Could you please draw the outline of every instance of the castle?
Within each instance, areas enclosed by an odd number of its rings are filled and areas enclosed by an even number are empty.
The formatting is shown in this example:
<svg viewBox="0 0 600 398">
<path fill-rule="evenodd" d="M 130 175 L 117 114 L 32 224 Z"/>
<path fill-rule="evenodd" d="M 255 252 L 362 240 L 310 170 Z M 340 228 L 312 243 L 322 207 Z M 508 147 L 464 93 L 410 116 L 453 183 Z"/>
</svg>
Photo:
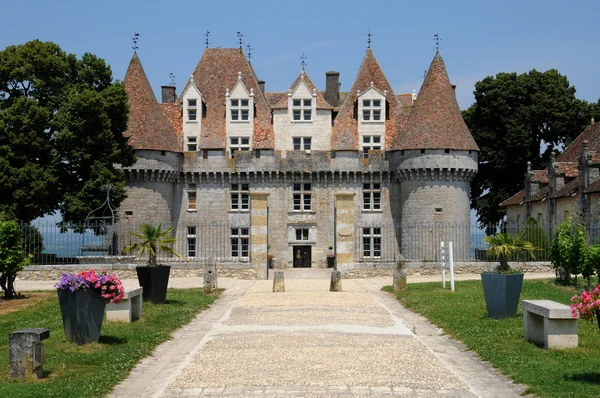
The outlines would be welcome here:
<svg viewBox="0 0 600 398">
<path fill-rule="evenodd" d="M 368 48 L 349 92 L 340 92 L 339 72 L 326 72 L 325 91 L 320 91 L 303 69 L 286 92 L 268 92 L 241 48 L 207 48 L 179 97 L 174 86 L 162 86 L 162 104 L 157 101 L 136 52 L 132 57 L 123 83 L 129 96 L 130 114 L 127 135 L 136 152 L 137 162 L 124 170 L 128 192 L 118 211 L 121 227 L 149 222 L 175 227 L 178 251 L 190 262 L 214 256 L 229 266 L 266 265 L 267 255 L 281 267 L 316 267 L 325 265 L 326 255 L 335 252 L 338 269 L 393 261 L 399 253 L 410 259 L 424 259 L 439 252 L 439 240 L 455 241 L 455 259 L 469 259 L 469 228 L 437 231 L 435 225 L 469 225 L 470 182 L 478 170 L 478 148 L 463 119 L 441 55 L 436 52 L 418 95 L 395 94 L 372 50 Z"/>
</svg>

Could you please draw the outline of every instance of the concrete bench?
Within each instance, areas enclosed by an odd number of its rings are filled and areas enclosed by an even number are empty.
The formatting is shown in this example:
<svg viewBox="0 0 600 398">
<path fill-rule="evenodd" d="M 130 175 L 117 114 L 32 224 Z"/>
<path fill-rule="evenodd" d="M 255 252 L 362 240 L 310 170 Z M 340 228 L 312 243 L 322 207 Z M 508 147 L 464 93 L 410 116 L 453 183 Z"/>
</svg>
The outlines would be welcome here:
<svg viewBox="0 0 600 398">
<path fill-rule="evenodd" d="M 545 349 L 557 349 L 574 348 L 578 346 L 578 319 L 573 317 L 569 306 L 549 300 L 522 300 L 522 306 L 524 321 L 524 337 L 530 341 L 544 346 Z"/>
<path fill-rule="evenodd" d="M 123 300 L 118 304 L 108 303 L 106 306 L 106 318 L 108 322 L 125 322 L 130 323 L 140 318 L 142 314 L 142 297 L 143 287 L 127 290 L 126 291 Z"/>
</svg>

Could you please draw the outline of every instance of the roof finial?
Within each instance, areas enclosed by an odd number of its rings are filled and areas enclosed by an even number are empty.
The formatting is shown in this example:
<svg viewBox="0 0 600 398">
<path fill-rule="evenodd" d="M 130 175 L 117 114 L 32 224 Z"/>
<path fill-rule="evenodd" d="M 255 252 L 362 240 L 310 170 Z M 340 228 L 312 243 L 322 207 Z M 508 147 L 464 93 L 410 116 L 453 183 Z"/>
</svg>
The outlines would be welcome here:
<svg viewBox="0 0 600 398">
<path fill-rule="evenodd" d="M 242 79 L 242 73 L 240 70 L 237 75 L 239 81 L 240 80 Z"/>
<path fill-rule="evenodd" d="M 140 34 L 134 31 L 134 34 L 132 38 L 133 42 L 132 50 L 133 48 L 134 52 L 136 52 L 138 48 L 139 48 L 137 44 L 140 36 Z"/>
<path fill-rule="evenodd" d="M 425 69 L 423 74 L 423 78 L 425 79 L 427 74 L 427 69 Z"/>
<path fill-rule="evenodd" d="M 306 63 L 305 61 L 307 58 L 304 54 L 303 52 L 300 58 L 301 60 L 301 65 L 303 71 L 305 69 Z"/>
<path fill-rule="evenodd" d="M 434 34 L 434 40 L 436 44 L 436 52 L 439 52 L 440 48 L 440 43 L 441 39 L 438 34 Z"/>
<path fill-rule="evenodd" d="M 252 56 L 252 52 L 253 48 L 251 47 L 251 43 L 249 42 L 246 47 L 247 53 L 248 58 L 250 63 L 251 63 Z"/>
<path fill-rule="evenodd" d="M 365 36 L 367 36 L 367 40 L 368 48 L 371 48 L 372 38 L 373 36 L 370 31 L 370 29 L 369 27 L 368 34 Z"/>
<path fill-rule="evenodd" d="M 172 70 L 169 74 L 170 82 L 170 86 L 175 87 L 175 76 Z"/>
<path fill-rule="evenodd" d="M 238 30 L 237 34 L 240 50 L 243 46 L 243 35 L 240 30 L 239 32 Z"/>
<path fill-rule="evenodd" d="M 205 36 L 205 41 L 206 49 L 210 48 L 209 47 L 210 42 L 209 38 L 211 35 L 210 31 L 208 30 L 206 30 L 206 32 L 204 36 Z"/>
</svg>

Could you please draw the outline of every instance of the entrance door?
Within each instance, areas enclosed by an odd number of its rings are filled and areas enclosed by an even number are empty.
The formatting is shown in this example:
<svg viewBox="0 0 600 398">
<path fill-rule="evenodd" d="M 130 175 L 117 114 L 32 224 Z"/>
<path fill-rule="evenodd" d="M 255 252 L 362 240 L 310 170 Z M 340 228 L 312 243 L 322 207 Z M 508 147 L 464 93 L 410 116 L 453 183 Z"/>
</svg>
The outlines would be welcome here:
<svg viewBox="0 0 600 398">
<path fill-rule="evenodd" d="M 293 268 L 311 268 L 311 246 L 294 246 L 293 249 L 294 260 L 293 261 Z"/>
</svg>

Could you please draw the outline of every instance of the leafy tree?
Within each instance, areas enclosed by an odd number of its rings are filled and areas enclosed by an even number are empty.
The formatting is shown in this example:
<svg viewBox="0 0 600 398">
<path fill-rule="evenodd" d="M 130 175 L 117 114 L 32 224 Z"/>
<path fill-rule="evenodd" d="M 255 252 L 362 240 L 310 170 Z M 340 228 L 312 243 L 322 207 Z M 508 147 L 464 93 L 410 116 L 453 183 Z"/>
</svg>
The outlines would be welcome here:
<svg viewBox="0 0 600 398">
<path fill-rule="evenodd" d="M 522 252 L 525 252 L 533 258 L 535 258 L 535 253 L 538 249 L 530 242 L 520 239 L 518 235 L 507 233 L 499 233 L 495 235 L 485 237 L 484 242 L 489 245 L 487 252 L 488 257 L 498 259 L 500 263 L 496 270 L 501 273 L 511 271 L 507 261 L 512 257 Z"/>
<path fill-rule="evenodd" d="M 533 246 L 539 249 L 539 255 L 535 256 L 539 259 L 545 260 L 548 258 L 548 254 L 550 247 L 550 242 L 546 233 L 535 218 L 529 217 L 524 226 L 521 230 L 518 235 L 521 240 L 524 240 L 532 243 Z"/>
<path fill-rule="evenodd" d="M 531 160 L 533 169 L 540 169 L 546 167 L 551 152 L 561 145 L 567 144 L 582 132 L 592 116 L 598 116 L 598 104 L 590 104 L 575 97 L 575 89 L 563 75 L 553 69 L 545 72 L 531 71 L 523 74 L 511 73 L 500 73 L 495 76 L 489 76 L 475 84 L 475 103 L 468 109 L 463 112 L 463 116 L 481 150 L 479 154 L 479 171 L 471 185 L 472 198 L 471 207 L 478 211 L 478 220 L 483 223 L 498 224 L 506 212 L 498 205 L 504 200 L 522 189 L 527 162 Z M 547 145 L 543 153 L 539 153 L 543 143 Z"/>
<path fill-rule="evenodd" d="M 577 276 L 582 270 L 582 265 L 584 264 L 586 256 L 586 234 L 583 225 L 569 217 L 556 229 L 550 252 L 550 258 L 558 274 L 559 281 L 563 283 L 568 283 L 571 274 L 575 275 L 575 280 L 577 280 Z"/>
<path fill-rule="evenodd" d="M 583 274 L 584 278 L 587 275 L 588 288 L 590 284 L 590 279 L 593 274 L 596 274 L 598 278 L 598 282 L 600 285 L 600 243 L 596 243 L 595 245 L 589 246 L 586 248 L 584 267 L 585 273 Z"/>
<path fill-rule="evenodd" d="M 21 271 L 27 262 L 28 258 L 22 245 L 21 238 L 21 230 L 15 221 L 0 221 L 0 286 L 3 292 L 5 299 L 12 299 L 16 294 L 14 287 L 14 281 L 18 272 Z"/>
<path fill-rule="evenodd" d="M 106 184 L 112 185 L 111 198 L 117 206 L 125 197 L 123 172 L 116 165 L 131 166 L 134 161 L 133 150 L 122 133 L 126 130 L 128 117 L 127 95 L 122 84 L 113 82 L 110 67 L 101 59 L 87 52 L 79 60 L 75 55 L 65 53 L 54 43 L 35 40 L 22 45 L 8 47 L 0 52 L 0 216 L 27 222 L 60 209 L 64 222 L 80 223 L 91 210 L 100 206 L 105 196 L 100 187 Z"/>
<path fill-rule="evenodd" d="M 162 252 L 179 257 L 181 257 L 171 246 L 176 241 L 174 236 L 170 235 L 174 227 L 172 227 L 162 231 L 162 226 L 160 223 L 155 227 L 150 224 L 142 224 L 139 232 L 131 232 L 131 235 L 141 240 L 123 249 L 127 253 L 136 252 L 137 250 L 139 256 L 148 255 L 148 266 L 157 266 L 157 255 Z"/>
</svg>

